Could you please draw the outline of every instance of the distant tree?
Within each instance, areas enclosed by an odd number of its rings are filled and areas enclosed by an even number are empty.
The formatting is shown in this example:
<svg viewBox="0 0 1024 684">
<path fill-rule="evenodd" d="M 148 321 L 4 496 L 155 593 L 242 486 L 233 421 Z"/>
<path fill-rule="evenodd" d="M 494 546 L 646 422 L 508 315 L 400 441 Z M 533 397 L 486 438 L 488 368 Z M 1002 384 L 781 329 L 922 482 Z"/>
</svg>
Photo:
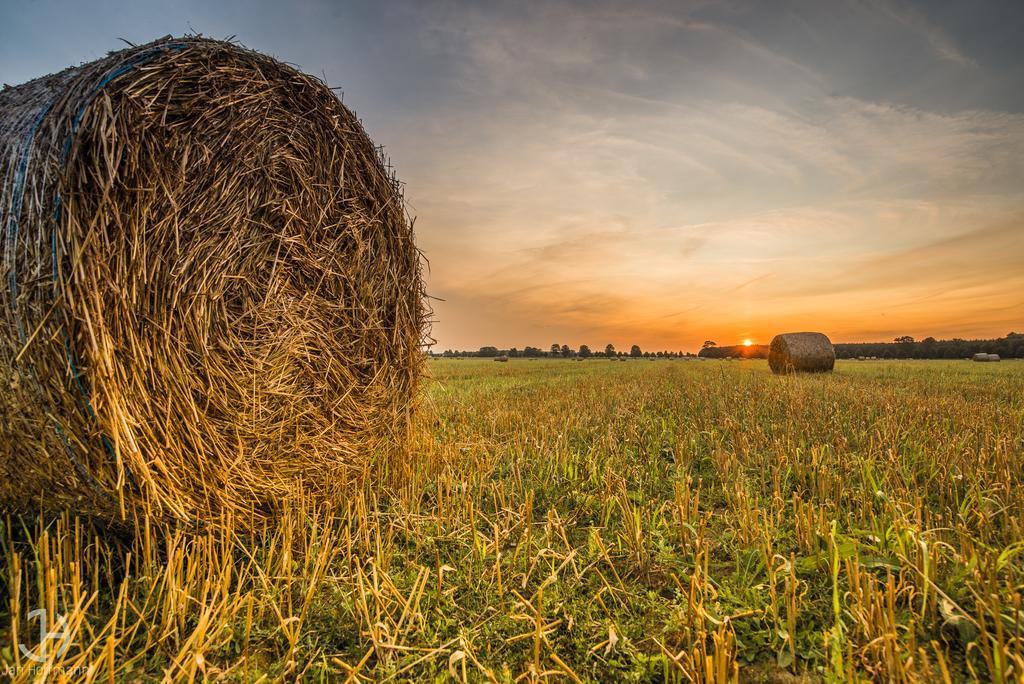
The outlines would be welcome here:
<svg viewBox="0 0 1024 684">
<path fill-rule="evenodd" d="M 578 353 L 579 357 L 584 358 L 589 358 L 592 356 L 592 352 L 588 345 L 582 344 L 579 348 Z"/>
<path fill-rule="evenodd" d="M 639 346 L 634 344 L 631 347 L 629 354 L 632 357 L 637 358 L 642 357 L 642 352 Z"/>
<path fill-rule="evenodd" d="M 562 345 L 560 351 L 562 357 L 567 358 L 571 356 L 572 350 L 566 345 Z"/>
<path fill-rule="evenodd" d="M 609 357 L 615 356 L 615 348 L 613 344 L 610 343 L 605 346 L 605 355 Z"/>
<path fill-rule="evenodd" d="M 912 344 L 916 340 L 911 336 L 901 336 L 896 338 L 895 338 L 894 342 L 901 344 Z"/>
<path fill-rule="evenodd" d="M 511 358 L 516 358 L 520 357 L 521 353 L 520 352 L 516 347 L 512 347 L 512 348 L 508 350 L 508 356 Z"/>
<path fill-rule="evenodd" d="M 534 358 L 540 357 L 543 355 L 543 351 L 539 348 L 528 346 L 526 346 L 523 351 L 523 357 Z"/>
<path fill-rule="evenodd" d="M 996 353 L 1005 358 L 1024 358 L 1024 336 L 1014 335 L 1003 338 L 966 340 L 961 338 L 938 340 L 930 337 L 918 342 L 908 342 L 906 337 L 896 338 L 894 342 L 841 343 L 835 345 L 837 358 L 875 357 L 889 358 L 964 359 L 978 352 Z"/>
<path fill-rule="evenodd" d="M 494 357 L 498 356 L 498 349 L 493 346 L 486 346 L 480 348 L 476 356 L 483 357 Z"/>
<path fill-rule="evenodd" d="M 550 353 L 551 356 L 556 357 L 560 355 L 561 351 L 561 346 L 557 343 L 551 344 Z"/>
<path fill-rule="evenodd" d="M 717 346 L 715 341 L 710 340 L 705 340 L 702 345 L 702 349 L 705 349 Z"/>
</svg>

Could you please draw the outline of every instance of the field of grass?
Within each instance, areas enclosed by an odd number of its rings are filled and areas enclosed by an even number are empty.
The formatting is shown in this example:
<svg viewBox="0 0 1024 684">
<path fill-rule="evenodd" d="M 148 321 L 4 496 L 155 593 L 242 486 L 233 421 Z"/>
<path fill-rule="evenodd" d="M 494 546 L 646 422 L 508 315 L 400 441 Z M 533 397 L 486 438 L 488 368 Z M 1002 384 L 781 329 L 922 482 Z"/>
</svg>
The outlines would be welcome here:
<svg viewBox="0 0 1024 684">
<path fill-rule="evenodd" d="M 1024 675 L 1024 476 L 1024 362 L 840 362 L 831 376 L 774 377 L 764 361 L 431 361 L 410 458 L 378 458 L 369 484 L 339 509 L 296 505 L 277 526 L 251 538 L 224 531 L 197 532 L 140 523 L 135 534 L 118 537 L 78 520 L 6 520 L 0 538 L 3 571 L 2 660 L 18 679 L 109 681 L 191 680 L 422 681 L 860 681 L 1020 681 Z M 67 649 L 52 639 L 40 664 L 17 648 L 26 642 L 42 653 L 29 611 L 41 607 L 66 618 Z"/>
</svg>

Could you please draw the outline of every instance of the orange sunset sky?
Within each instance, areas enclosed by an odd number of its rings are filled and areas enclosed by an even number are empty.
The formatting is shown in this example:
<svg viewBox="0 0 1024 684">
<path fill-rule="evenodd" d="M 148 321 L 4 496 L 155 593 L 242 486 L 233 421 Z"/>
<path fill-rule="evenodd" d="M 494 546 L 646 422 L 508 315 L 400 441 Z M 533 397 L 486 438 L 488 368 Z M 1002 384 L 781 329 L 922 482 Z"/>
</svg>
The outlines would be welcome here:
<svg viewBox="0 0 1024 684">
<path fill-rule="evenodd" d="M 13 84 L 116 49 L 119 36 L 139 43 L 170 32 L 229 36 L 325 77 L 363 118 L 372 137 L 383 145 L 404 182 L 420 245 L 430 262 L 428 287 L 434 297 L 436 350 L 562 344 L 696 350 L 703 340 L 767 342 L 775 332 L 809 329 L 825 331 L 836 341 L 888 340 L 898 335 L 949 337 L 999 336 L 1024 329 L 1024 46 L 1022 4 L 852 0 L 835 2 L 439 3 L 141 3 L 138 10 L 49 11 L 47 2 L 26 6 L 0 28 L 1 79 Z"/>
</svg>

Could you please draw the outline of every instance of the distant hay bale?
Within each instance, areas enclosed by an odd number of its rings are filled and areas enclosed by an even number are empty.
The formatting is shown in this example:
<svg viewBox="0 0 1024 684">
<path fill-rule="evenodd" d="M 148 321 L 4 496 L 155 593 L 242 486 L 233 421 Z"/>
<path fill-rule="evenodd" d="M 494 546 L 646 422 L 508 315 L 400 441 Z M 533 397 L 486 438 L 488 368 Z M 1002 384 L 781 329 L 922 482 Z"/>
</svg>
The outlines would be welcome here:
<svg viewBox="0 0 1024 684">
<path fill-rule="evenodd" d="M 768 357 L 771 370 L 776 374 L 798 372 L 826 372 L 834 370 L 835 352 L 832 344 L 826 335 L 816 332 L 783 333 L 774 337 L 771 343 Z"/>
<path fill-rule="evenodd" d="M 420 258 L 397 180 L 359 122 L 325 84 L 275 60 L 229 43 L 192 37 L 154 42 L 0 92 L 0 219 L 3 225 L 0 354 L 0 509 L 65 509 L 113 518 L 143 512 L 180 519 L 199 520 L 231 511 L 263 517 L 293 491 L 327 496 L 341 492 L 374 451 L 392 447 L 405 435 L 423 362 L 420 347 L 427 331 Z"/>
<path fill-rule="evenodd" d="M 972 359 L 977 362 L 997 362 L 1001 360 L 1000 356 L 996 354 L 987 353 L 981 352 L 973 354 Z"/>
<path fill-rule="evenodd" d="M 495 363 L 496 362 L 508 362 L 510 358 L 506 355 L 500 355 L 494 358 Z"/>
</svg>

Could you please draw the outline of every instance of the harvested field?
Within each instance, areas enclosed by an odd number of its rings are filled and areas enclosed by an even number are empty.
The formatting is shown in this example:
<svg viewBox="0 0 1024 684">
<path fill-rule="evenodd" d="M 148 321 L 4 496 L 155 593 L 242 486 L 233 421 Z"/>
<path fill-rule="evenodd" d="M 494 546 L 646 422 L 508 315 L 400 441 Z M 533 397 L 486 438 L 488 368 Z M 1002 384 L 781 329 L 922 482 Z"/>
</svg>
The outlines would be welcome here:
<svg viewBox="0 0 1024 684">
<path fill-rule="evenodd" d="M 765 361 L 620 363 L 435 361 L 413 432 L 413 460 L 392 465 L 394 478 L 360 490 L 342 507 L 294 511 L 253 539 L 222 530 L 196 535 L 169 526 L 147 525 L 129 543 L 102 536 L 84 520 L 7 519 L 0 548 L 8 575 L 4 604 L 15 611 L 3 624 L 26 625 L 26 612 L 42 604 L 67 617 L 69 649 L 38 666 L 65 673 L 81 667 L 100 680 L 304 678 L 373 681 L 562 679 L 592 681 L 730 681 L 737 677 L 772 680 L 1014 681 L 1024 672 L 1023 531 L 1024 363 L 838 361 L 834 374 L 773 376 Z M 3 656 L 10 667 L 33 665 L 16 648 L 24 633 L 5 635 Z"/>
</svg>

